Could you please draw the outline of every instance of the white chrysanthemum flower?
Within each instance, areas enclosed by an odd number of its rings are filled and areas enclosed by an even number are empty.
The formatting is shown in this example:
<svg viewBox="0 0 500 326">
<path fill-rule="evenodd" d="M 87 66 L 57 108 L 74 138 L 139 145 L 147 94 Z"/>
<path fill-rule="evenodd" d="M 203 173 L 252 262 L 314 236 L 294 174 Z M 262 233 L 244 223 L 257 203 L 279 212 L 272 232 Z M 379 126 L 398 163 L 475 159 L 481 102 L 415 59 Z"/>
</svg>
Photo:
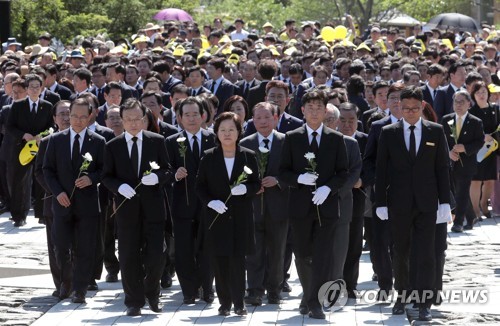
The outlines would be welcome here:
<svg viewBox="0 0 500 326">
<path fill-rule="evenodd" d="M 175 140 L 179 143 L 181 143 L 185 141 L 186 139 L 186 137 L 180 137 Z"/>
<path fill-rule="evenodd" d="M 268 153 L 269 151 L 269 149 L 265 147 L 261 146 L 260 148 L 259 146 L 259 151 L 264 154 Z"/>
<path fill-rule="evenodd" d="M 83 155 L 85 156 L 83 156 L 86 161 L 91 162 L 92 162 L 93 159 L 90 153 L 88 152 Z"/>
<path fill-rule="evenodd" d="M 149 163 L 149 164 L 152 170 L 156 170 L 160 169 L 160 166 L 154 161 L 150 162 Z"/>
<path fill-rule="evenodd" d="M 304 156 L 307 160 L 311 160 L 315 159 L 315 154 L 311 152 L 309 152 L 304 155 Z"/>
<path fill-rule="evenodd" d="M 245 166 L 244 167 L 244 172 L 249 175 L 253 173 L 253 172 L 249 167 Z"/>
</svg>

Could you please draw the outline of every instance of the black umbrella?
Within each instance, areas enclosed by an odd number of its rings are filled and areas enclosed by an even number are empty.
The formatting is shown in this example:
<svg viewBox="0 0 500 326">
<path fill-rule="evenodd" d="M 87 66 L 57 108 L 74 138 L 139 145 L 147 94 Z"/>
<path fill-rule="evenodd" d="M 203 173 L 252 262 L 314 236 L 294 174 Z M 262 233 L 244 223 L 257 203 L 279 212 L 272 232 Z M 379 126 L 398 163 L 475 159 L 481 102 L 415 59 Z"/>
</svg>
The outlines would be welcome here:
<svg viewBox="0 0 500 326">
<path fill-rule="evenodd" d="M 434 17 L 429 20 L 426 26 L 430 28 L 445 29 L 455 29 L 459 31 L 478 32 L 481 30 L 477 22 L 472 18 L 468 16 L 462 14 L 456 13 L 444 13 L 438 15 Z"/>
</svg>

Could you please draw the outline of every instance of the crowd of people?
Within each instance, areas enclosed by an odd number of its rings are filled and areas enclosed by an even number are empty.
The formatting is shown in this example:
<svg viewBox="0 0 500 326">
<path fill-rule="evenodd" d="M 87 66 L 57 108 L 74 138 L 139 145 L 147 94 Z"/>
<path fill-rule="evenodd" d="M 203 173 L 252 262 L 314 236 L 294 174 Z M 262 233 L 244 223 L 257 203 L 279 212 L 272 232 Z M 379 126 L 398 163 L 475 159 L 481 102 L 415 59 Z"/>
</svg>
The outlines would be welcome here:
<svg viewBox="0 0 500 326">
<path fill-rule="evenodd" d="M 79 44 L 58 54 L 48 33 L 40 34 L 39 43 L 22 49 L 13 37 L 6 42 L 0 60 L 2 87 L 0 101 L 0 211 L 9 212 L 15 227 L 23 227 L 31 207 L 39 223 L 46 225 L 49 260 L 57 297 L 85 304 L 88 290 L 96 290 L 104 268 L 107 282 L 117 282 L 120 273 L 128 316 L 139 316 L 146 301 L 152 311 L 161 313 L 160 290 L 169 288 L 176 273 L 186 306 L 199 299 L 211 304 L 217 294 L 221 316 L 248 314 L 244 305 L 281 304 L 283 292 L 289 292 L 288 275 L 293 255 L 303 292 L 298 312 L 316 319 L 325 319 L 323 304 L 317 295 L 325 282 L 343 279 L 347 297 L 356 298 L 361 250 L 369 250 L 380 301 L 395 297 L 392 314 L 403 314 L 409 302 L 419 307 L 419 320 L 431 321 L 431 305 L 440 305 L 448 223 L 452 223 L 451 232 L 462 233 L 500 210 L 497 158 L 500 93 L 499 67 L 500 35 L 487 25 L 480 33 L 423 30 L 418 24 L 410 36 L 394 27 L 373 26 L 360 36 L 348 15 L 345 28 L 306 22 L 298 28 L 291 18 L 279 32 L 269 23 L 263 24 L 261 34 L 247 31 L 242 18 L 226 29 L 219 18 L 210 25 L 170 22 L 161 27 L 150 22 L 131 39 L 106 40 L 99 36 L 81 39 Z"/>
</svg>

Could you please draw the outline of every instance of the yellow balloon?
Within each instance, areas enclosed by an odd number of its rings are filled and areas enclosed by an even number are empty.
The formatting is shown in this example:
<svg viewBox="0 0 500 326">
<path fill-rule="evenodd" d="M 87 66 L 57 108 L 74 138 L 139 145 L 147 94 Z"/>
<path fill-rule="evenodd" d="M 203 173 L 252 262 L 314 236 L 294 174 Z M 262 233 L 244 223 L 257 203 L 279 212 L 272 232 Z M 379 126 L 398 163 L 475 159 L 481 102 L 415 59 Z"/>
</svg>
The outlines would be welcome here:
<svg viewBox="0 0 500 326">
<path fill-rule="evenodd" d="M 322 28 L 321 32 L 321 36 L 325 41 L 330 42 L 334 40 L 334 33 L 335 33 L 333 28 L 329 26 L 326 26 Z"/>
<path fill-rule="evenodd" d="M 336 40 L 341 40 L 346 38 L 348 32 L 346 27 L 341 25 L 337 26 L 336 26 L 334 30 L 333 37 Z"/>
</svg>

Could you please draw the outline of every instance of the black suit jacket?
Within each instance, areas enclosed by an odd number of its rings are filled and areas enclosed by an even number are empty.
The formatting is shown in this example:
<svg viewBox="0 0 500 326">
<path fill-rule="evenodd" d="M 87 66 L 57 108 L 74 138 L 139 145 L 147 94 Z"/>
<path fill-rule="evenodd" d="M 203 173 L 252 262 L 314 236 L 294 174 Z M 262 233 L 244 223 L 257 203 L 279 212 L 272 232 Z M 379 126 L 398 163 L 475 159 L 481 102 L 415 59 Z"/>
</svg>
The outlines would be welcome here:
<svg viewBox="0 0 500 326">
<path fill-rule="evenodd" d="M 223 106 L 227 99 L 236 94 L 236 86 L 226 79 L 224 77 L 218 86 L 215 94 L 219 101 L 219 107 L 218 105 L 217 115 L 223 112 Z M 211 80 L 207 82 L 206 82 L 204 86 L 205 87 L 210 90 L 211 90 L 212 83 L 215 81 Z"/>
<path fill-rule="evenodd" d="M 72 94 L 71 90 L 65 86 L 58 84 L 57 84 L 54 90 L 54 92 L 58 94 L 62 100 L 70 100 L 70 98 Z"/>
<path fill-rule="evenodd" d="M 101 106 L 99 106 L 98 110 L 99 110 L 98 114 L 96 118 L 96 122 L 101 125 L 103 126 L 107 125 L 105 123 L 105 115 L 107 111 L 108 108 L 106 103 Z"/>
<path fill-rule="evenodd" d="M 195 189 L 196 179 L 199 163 L 195 161 L 192 152 L 186 132 L 184 131 L 175 134 L 167 138 L 167 148 L 171 165 L 168 172 L 168 183 L 173 183 L 173 196 L 172 215 L 174 220 L 179 219 L 185 219 L 198 220 L 202 208 L 198 199 Z M 205 151 L 215 146 L 215 135 L 208 131 L 202 129 L 202 139 L 198 141 L 201 145 L 200 157 L 203 157 Z M 184 167 L 188 170 L 188 175 L 184 180 L 175 181 L 175 173 L 179 167 Z M 177 139 L 181 137 L 187 137 L 184 143 L 187 149 L 185 159 L 180 155 L 180 148 Z M 189 202 L 187 206 L 186 190 Z"/>
<path fill-rule="evenodd" d="M 20 100 L 13 103 L 7 120 L 6 128 L 7 132 L 13 141 L 13 159 L 17 160 L 17 156 L 23 147 L 24 145 L 23 137 L 26 132 L 34 136 L 35 136 L 42 132 L 47 130 L 53 126 L 52 106 L 49 102 L 39 99 L 39 105 L 37 109 L 36 117 L 33 121 L 31 117 L 29 100 L 28 98 Z"/>
<path fill-rule="evenodd" d="M 61 99 L 60 95 L 51 91 L 47 89 L 46 88 L 43 99 L 48 102 L 49 102 L 54 106 L 55 104 L 61 100 Z"/>
<path fill-rule="evenodd" d="M 173 108 L 169 108 L 171 109 L 165 109 L 163 112 L 163 118 L 164 122 L 169 123 L 167 124 L 173 125 L 177 124 L 176 118 L 174 122 L 173 120 L 172 122 L 173 118 L 172 112 Z"/>
<path fill-rule="evenodd" d="M 290 131 L 294 130 L 303 126 L 303 121 L 285 112 L 284 112 L 281 118 L 281 122 L 277 131 L 284 134 Z M 244 132 L 244 137 L 247 137 L 257 132 L 256 131 L 253 121 L 253 119 L 251 119 L 247 121 L 247 125 Z"/>
<path fill-rule="evenodd" d="M 269 81 L 263 81 L 258 85 L 251 88 L 250 89 L 247 97 L 248 107 L 248 108 L 251 113 L 253 108 L 257 103 L 265 101 L 266 91 L 266 87 Z"/>
<path fill-rule="evenodd" d="M 177 85 L 182 84 L 182 81 L 173 77 L 174 76 L 170 76 L 163 84 L 162 87 L 162 91 L 166 93 L 171 93 L 172 88 L 176 86 Z"/>
<path fill-rule="evenodd" d="M 230 194 L 231 187 L 243 171 L 245 165 L 253 171 L 244 183 L 247 189 L 247 194 L 239 196 L 231 196 L 226 204 L 228 210 L 218 216 L 211 229 L 207 230 L 208 234 L 208 248 L 214 255 L 231 256 L 252 254 L 255 249 L 254 226 L 253 219 L 252 198 L 260 188 L 260 183 L 256 158 L 254 152 L 238 145 L 236 152 L 233 169 L 230 178 L 227 172 L 222 150 L 219 146 L 206 151 L 200 163 L 196 184 L 196 191 L 204 208 L 207 228 L 214 220 L 218 214 L 212 209 L 208 207 L 208 203 L 213 200 L 226 201 Z"/>
<path fill-rule="evenodd" d="M 256 79 L 254 79 L 251 83 L 249 88 L 246 92 L 245 85 L 246 80 L 241 80 L 235 83 L 235 85 L 237 88 L 237 94 L 243 97 L 247 102 L 248 104 L 249 93 L 250 89 L 261 84 L 261 81 Z"/>
<path fill-rule="evenodd" d="M 119 83 L 122 89 L 122 99 L 121 103 L 123 104 L 128 98 L 134 98 L 138 99 L 139 97 L 139 95 L 137 91 L 134 87 L 129 86 L 129 85 L 122 81 Z"/>
<path fill-rule="evenodd" d="M 105 139 L 106 143 L 115 137 L 113 130 L 104 126 L 105 125 L 96 124 L 95 127 L 95 133 L 96 133 Z"/>
<path fill-rule="evenodd" d="M 425 213 L 435 213 L 438 208 L 438 201 L 442 204 L 450 202 L 449 162 L 448 147 L 442 126 L 438 124 L 422 120 L 422 131 L 421 140 L 415 160 L 411 160 L 410 155 L 405 143 L 403 121 L 383 127 L 381 132 L 377 155 L 376 192 L 376 207 L 388 207 L 390 212 L 400 215 L 409 214 L 414 204 L 419 211 Z"/>
<path fill-rule="evenodd" d="M 168 123 L 161 121 L 159 121 L 159 132 L 165 139 L 173 135 L 178 133 L 179 131 L 176 127 Z"/>
<path fill-rule="evenodd" d="M 81 216 L 96 216 L 99 214 L 98 193 L 97 187 L 100 182 L 104 159 L 104 151 L 105 139 L 93 132 L 87 129 L 86 133 L 81 149 L 82 155 L 89 152 L 92 156 L 92 161 L 85 173 L 93 183 L 89 186 L 81 189 L 77 188 L 74 191 L 71 206 L 67 208 L 61 206 L 57 200 L 52 201 L 52 209 L 55 216 L 65 216 L 71 214 L 77 214 Z M 70 130 L 68 129 L 50 136 L 43 162 L 43 173 L 45 181 L 51 192 L 56 197 L 64 191 L 70 197 L 74 187 L 75 181 L 79 175 L 79 171 L 74 171 L 71 163 Z M 81 166 L 84 160 L 81 155 L 77 166 Z"/>
<path fill-rule="evenodd" d="M 256 223 L 264 223 L 264 217 L 261 210 L 261 205 L 262 195 L 264 198 L 264 209 L 269 211 L 272 220 L 281 221 L 288 219 L 288 187 L 284 185 L 277 185 L 277 186 L 266 188 L 263 194 L 257 196 L 253 198 L 254 221 Z M 267 162 L 267 166 L 263 176 L 261 173 L 261 179 L 267 176 L 271 176 L 275 177 L 279 180 L 279 169 L 285 134 L 273 130 L 273 140 L 271 144 L 271 149 L 268 155 Z M 254 133 L 240 141 L 240 145 L 256 152 L 257 160 L 261 160 L 262 154 L 259 150 L 259 143 L 258 134 Z"/>
<path fill-rule="evenodd" d="M 105 103 L 106 102 L 104 96 L 104 88 L 105 86 L 101 87 L 103 88 L 103 91 L 99 93 L 98 90 L 98 88 L 94 85 L 88 91 L 97 96 L 99 102 L 99 106 L 103 106 Z"/>
<path fill-rule="evenodd" d="M 49 137 L 44 137 L 39 144 L 39 149 L 37 154 L 34 168 L 33 172 L 36 179 L 40 186 L 44 189 L 45 197 L 43 207 L 43 217 L 53 217 L 52 208 L 52 200 L 56 199 L 52 195 L 51 191 L 45 180 L 43 172 L 43 163 L 49 139 Z"/>
<path fill-rule="evenodd" d="M 453 96 L 455 92 L 451 85 L 447 85 L 438 89 L 436 96 L 432 104 L 432 106 L 436 114 L 438 119 L 437 121 L 441 121 L 443 116 L 453 112 Z"/>
<path fill-rule="evenodd" d="M 449 124 L 451 120 L 453 125 L 456 128 L 456 114 L 454 113 L 443 116 L 442 123 L 449 149 L 450 151 L 456 143 L 464 145 L 466 153 L 460 153 L 460 160 L 455 162 L 450 160 L 453 170 L 460 175 L 471 177 L 477 172 L 477 162 L 476 155 L 483 145 L 484 141 L 483 123 L 480 119 L 469 113 L 463 122 L 461 132 L 456 142 L 452 135 L 451 127 Z"/>
<path fill-rule="evenodd" d="M 424 85 L 419 88 L 422 90 L 423 95 L 423 99 L 432 106 L 433 106 L 434 100 L 430 90 L 429 89 L 427 85 Z"/>
<path fill-rule="evenodd" d="M 201 86 L 194 95 L 192 95 L 193 88 L 191 87 L 188 88 L 189 92 L 190 97 L 191 96 L 197 96 L 201 94 L 208 93 L 212 93 L 208 89 L 202 86 Z"/>
<path fill-rule="evenodd" d="M 367 138 L 365 149 L 363 156 L 363 177 L 362 181 L 365 186 L 370 186 L 375 184 L 376 170 L 376 164 L 378 145 L 379 140 L 381 131 L 384 126 L 391 124 L 391 120 L 390 115 L 386 117 L 377 121 L 372 124 Z"/>
<path fill-rule="evenodd" d="M 361 158 L 363 161 L 364 154 L 365 152 L 368 139 L 368 135 L 365 133 L 358 131 L 357 130 L 354 136 L 354 137 L 358 143 L 359 148 L 360 150 Z M 364 172 L 364 162 L 362 162 L 362 168 L 360 177 L 362 180 L 364 186 L 365 180 L 364 182 L 365 177 Z"/>
<path fill-rule="evenodd" d="M 113 193 L 117 196 L 117 203 L 123 203 L 123 205 L 116 213 L 117 218 L 122 218 L 125 222 L 128 215 L 141 215 L 145 221 L 152 223 L 163 223 L 166 216 L 166 211 L 164 198 L 163 187 L 167 180 L 167 173 L 169 165 L 168 156 L 165 144 L 165 139 L 160 135 L 147 131 L 143 131 L 143 136 L 141 160 L 139 177 L 134 173 L 124 133 L 116 137 L 105 145 L 105 161 L 102 180 L 103 184 Z M 155 161 L 160 167 L 160 169 L 151 171 L 158 176 L 159 184 L 152 186 L 139 185 L 140 181 L 144 172 L 151 170 L 149 162 Z M 137 186 L 136 195 L 128 200 L 118 193 L 118 188 L 125 183 L 133 188 Z"/>
<path fill-rule="evenodd" d="M 318 206 L 322 218 L 333 219 L 338 219 L 338 191 L 344 184 L 348 177 L 348 160 L 346 148 L 342 134 L 323 126 L 318 152 L 315 160 L 317 164 L 316 172 L 319 176 L 316 182 L 317 187 L 327 186 L 332 190 L 323 204 Z M 286 134 L 285 141 L 283 146 L 280 170 L 280 179 L 293 188 L 290 191 L 290 217 L 295 218 L 302 219 L 307 217 L 310 210 L 313 205 L 312 200 L 314 187 L 304 185 L 297 182 L 299 175 L 307 172 L 308 162 L 304 155 L 310 151 L 309 141 L 306 126 L 304 126 Z"/>
</svg>

